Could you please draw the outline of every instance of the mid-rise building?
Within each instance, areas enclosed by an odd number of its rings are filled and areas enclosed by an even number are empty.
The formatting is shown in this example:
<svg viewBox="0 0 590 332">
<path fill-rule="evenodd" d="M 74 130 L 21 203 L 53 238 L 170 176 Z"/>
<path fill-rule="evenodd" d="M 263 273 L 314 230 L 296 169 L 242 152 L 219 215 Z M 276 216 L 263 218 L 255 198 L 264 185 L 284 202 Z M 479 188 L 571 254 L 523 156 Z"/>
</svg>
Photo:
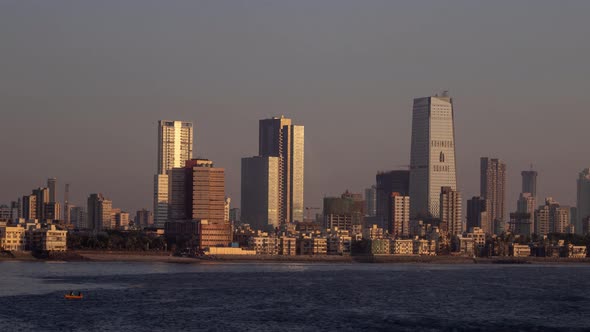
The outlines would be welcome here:
<svg viewBox="0 0 590 332">
<path fill-rule="evenodd" d="M 499 159 L 483 157 L 481 159 L 480 196 L 490 201 L 490 203 L 488 211 L 490 220 L 496 225 L 504 226 L 506 218 L 505 203 L 506 191 L 506 164 Z"/>
<path fill-rule="evenodd" d="M 70 217 L 71 223 L 74 227 L 76 229 L 83 230 L 88 229 L 90 228 L 88 224 L 88 216 L 87 212 L 83 207 L 79 207 L 70 205 Z"/>
<path fill-rule="evenodd" d="M 390 230 L 393 221 L 392 208 L 393 205 L 392 194 L 397 193 L 402 196 L 409 196 L 409 188 L 410 172 L 407 170 L 393 170 L 395 171 L 378 172 L 376 176 L 376 221 L 379 227 Z"/>
<path fill-rule="evenodd" d="M 44 205 L 45 220 L 62 220 L 60 203 L 56 202 L 49 202 Z"/>
<path fill-rule="evenodd" d="M 452 235 L 459 235 L 463 233 L 462 214 L 462 204 L 461 195 L 459 191 L 454 190 L 450 187 L 442 187 L 439 198 L 440 208 L 440 219 L 441 231 L 450 233 Z"/>
<path fill-rule="evenodd" d="M 35 202 L 36 202 L 36 206 L 35 211 L 36 211 L 36 215 L 34 219 L 39 219 L 37 220 L 43 221 L 46 219 L 45 214 L 45 204 L 50 202 L 49 201 L 49 192 L 48 188 L 40 188 L 33 190 L 33 195 L 37 196 L 36 197 Z"/>
<path fill-rule="evenodd" d="M 25 251 L 25 230 L 22 226 L 18 225 L 7 225 L 7 223 L 0 223 L 0 250 L 13 251 Z"/>
<path fill-rule="evenodd" d="M 356 200 L 344 193 L 339 197 L 325 197 L 323 204 L 323 220 L 325 229 L 334 229 L 345 230 L 351 232 L 354 226 L 362 224 L 363 212 L 362 202 Z"/>
<path fill-rule="evenodd" d="M 535 213 L 535 233 L 541 237 L 550 233 L 569 233 L 572 228 L 576 229 L 570 223 L 570 208 L 566 206 L 562 206 L 550 197 L 547 197 L 544 205 L 540 206 Z"/>
<path fill-rule="evenodd" d="M 391 220 L 388 226 L 389 233 L 397 238 L 402 237 L 408 237 L 410 234 L 410 202 L 411 200 L 409 196 L 404 196 L 399 193 L 395 192 L 391 194 Z"/>
<path fill-rule="evenodd" d="M 140 228 L 151 227 L 154 223 L 153 215 L 151 211 L 145 209 L 141 209 L 136 212 L 136 218 L 135 216 L 134 226 Z"/>
<path fill-rule="evenodd" d="M 455 141 L 453 100 L 444 92 L 442 96 L 437 96 L 414 99 L 412 122 L 412 132 L 410 166 L 410 177 L 411 217 L 440 217 L 440 193 L 442 187 L 449 187 L 453 190 L 457 190 L 455 156 Z"/>
<path fill-rule="evenodd" d="M 63 230 L 57 229 L 55 225 L 49 225 L 45 227 L 41 227 L 38 223 L 33 229 L 26 230 L 31 233 L 31 250 L 36 251 L 67 251 L 67 231 Z"/>
<path fill-rule="evenodd" d="M 91 194 L 88 199 L 87 203 L 88 221 L 88 228 L 96 233 L 105 229 L 111 228 L 112 222 L 112 202 L 99 193 L 100 194 Z"/>
<path fill-rule="evenodd" d="M 414 253 L 414 240 L 410 239 L 406 239 L 404 240 L 400 239 L 396 239 L 396 240 L 391 241 L 390 249 L 391 254 L 396 255 L 402 256 L 406 256 L 413 255 Z"/>
</svg>

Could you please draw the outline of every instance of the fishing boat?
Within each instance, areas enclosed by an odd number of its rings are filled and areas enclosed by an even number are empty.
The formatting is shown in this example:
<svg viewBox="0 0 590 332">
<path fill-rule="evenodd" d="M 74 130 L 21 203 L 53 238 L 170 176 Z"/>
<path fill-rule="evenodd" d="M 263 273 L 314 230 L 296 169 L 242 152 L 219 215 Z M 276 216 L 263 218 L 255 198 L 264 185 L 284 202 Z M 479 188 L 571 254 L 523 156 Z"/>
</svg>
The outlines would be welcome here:
<svg viewBox="0 0 590 332">
<path fill-rule="evenodd" d="M 83 299 L 83 294 L 81 292 L 75 293 L 76 292 L 71 292 L 69 293 L 64 295 L 64 298 L 68 300 L 79 300 Z"/>
</svg>

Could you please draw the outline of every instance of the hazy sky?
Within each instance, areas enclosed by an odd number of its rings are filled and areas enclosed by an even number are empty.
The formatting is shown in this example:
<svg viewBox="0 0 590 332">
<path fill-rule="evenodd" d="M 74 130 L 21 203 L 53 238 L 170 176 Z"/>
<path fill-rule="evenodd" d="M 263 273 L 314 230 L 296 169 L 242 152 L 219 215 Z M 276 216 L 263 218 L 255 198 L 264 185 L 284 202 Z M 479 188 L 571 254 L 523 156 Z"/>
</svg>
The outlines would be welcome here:
<svg viewBox="0 0 590 332">
<path fill-rule="evenodd" d="M 577 172 L 590 165 L 586 138 L 590 121 L 590 19 L 590 1 L 359 1 L 355 0 L 231 1 L 37 1 L 0 1 L 0 140 L 2 144 L 0 182 L 0 203 L 7 203 L 45 183 L 47 177 L 56 176 L 60 182 L 59 197 L 63 197 L 63 182 L 71 182 L 72 202 L 83 205 L 89 192 L 103 192 L 117 206 L 132 212 L 139 207 L 151 208 L 153 179 L 156 168 L 157 119 L 194 121 L 196 155 L 212 159 L 217 166 L 226 168 L 227 193 L 239 207 L 240 179 L 240 158 L 257 154 L 258 119 L 283 114 L 306 126 L 306 206 L 321 207 L 321 197 L 349 190 L 360 191 L 374 183 L 375 172 L 409 165 L 412 99 L 449 89 L 455 101 L 456 131 L 459 187 L 466 198 L 479 194 L 479 157 L 498 157 L 508 162 L 508 209 L 514 211 L 520 186 L 520 171 L 534 164 L 539 173 L 539 197 L 550 195 L 564 204 L 575 204 Z"/>
</svg>

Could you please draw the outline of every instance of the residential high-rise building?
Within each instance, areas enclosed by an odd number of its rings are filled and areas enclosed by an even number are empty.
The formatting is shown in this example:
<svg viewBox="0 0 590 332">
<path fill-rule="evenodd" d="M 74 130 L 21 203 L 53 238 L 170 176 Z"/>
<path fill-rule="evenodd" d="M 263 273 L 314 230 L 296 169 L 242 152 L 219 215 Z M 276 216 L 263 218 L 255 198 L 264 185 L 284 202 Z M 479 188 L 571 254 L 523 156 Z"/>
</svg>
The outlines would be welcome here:
<svg viewBox="0 0 590 332">
<path fill-rule="evenodd" d="M 410 201 L 411 201 L 409 196 L 405 196 L 397 192 L 391 193 L 391 220 L 388 226 L 388 230 L 390 234 L 396 237 L 408 237 L 410 234 L 409 226 L 410 228 Z"/>
<path fill-rule="evenodd" d="M 105 229 L 111 228 L 112 222 L 112 202 L 106 198 L 101 194 L 91 194 L 87 201 L 87 208 L 88 214 L 87 223 L 88 223 L 87 227 L 96 233 Z"/>
<path fill-rule="evenodd" d="M 37 219 L 37 195 L 33 194 L 29 195 L 23 196 L 22 201 L 22 206 L 21 204 L 22 209 L 21 216 L 26 220 L 30 220 Z"/>
<path fill-rule="evenodd" d="M 366 216 L 371 217 L 373 217 L 377 215 L 377 193 L 376 186 L 374 185 L 369 188 L 365 189 L 365 212 Z"/>
<path fill-rule="evenodd" d="M 577 196 L 576 217 L 576 221 L 575 228 L 576 234 L 583 234 L 583 220 L 590 216 L 590 169 L 587 168 L 580 172 L 577 181 Z"/>
<path fill-rule="evenodd" d="M 570 219 L 570 207 L 562 206 L 552 198 L 548 197 L 545 201 L 545 205 L 540 206 L 535 212 L 535 233 L 541 237 L 550 233 L 568 233 L 571 228 Z"/>
<path fill-rule="evenodd" d="M 440 227 L 443 232 L 447 232 L 453 235 L 459 235 L 463 233 L 462 214 L 462 204 L 461 195 L 459 191 L 454 190 L 450 187 L 442 187 L 439 197 L 440 210 Z"/>
<path fill-rule="evenodd" d="M 478 196 L 477 196 L 467 201 L 467 223 L 466 225 L 467 231 L 471 232 L 471 229 L 477 227 L 484 231 L 487 234 L 492 234 L 493 232 L 492 225 L 489 220 L 488 215 L 488 211 L 489 201 Z"/>
<path fill-rule="evenodd" d="M 282 116 L 260 120 L 259 125 L 259 156 L 266 157 L 279 157 L 279 171 L 278 175 L 279 187 L 279 219 L 280 223 L 289 223 L 304 220 L 304 126 L 291 124 L 291 119 Z"/>
<path fill-rule="evenodd" d="M 55 178 L 49 178 L 47 181 L 47 187 L 49 191 L 49 202 L 56 202 L 56 193 L 57 179 Z"/>
<path fill-rule="evenodd" d="M 412 132 L 410 166 L 410 177 L 411 217 L 440 217 L 440 195 L 442 187 L 449 187 L 453 190 L 457 190 L 455 156 L 454 113 L 452 99 L 445 93 L 441 96 L 437 96 L 414 99 L 412 122 Z"/>
<path fill-rule="evenodd" d="M 44 204 L 44 209 L 45 217 L 44 215 L 45 220 L 62 220 L 60 203 L 56 202 L 50 202 Z"/>
<path fill-rule="evenodd" d="M 393 201 L 392 193 L 398 193 L 402 196 L 408 196 L 410 188 L 410 172 L 407 170 L 392 170 L 394 171 L 378 172 L 376 176 L 376 220 L 378 227 L 385 229 L 391 230 L 391 226 L 393 221 L 392 209 Z"/>
<path fill-rule="evenodd" d="M 136 212 L 136 218 L 135 216 L 134 226 L 138 228 L 150 227 L 153 226 L 154 221 L 153 219 L 153 215 L 151 211 L 145 209 L 141 209 Z"/>
<path fill-rule="evenodd" d="M 280 225 L 280 213 L 279 168 L 280 158 L 268 156 L 264 157 L 258 156 L 256 157 L 242 158 L 241 171 L 241 219 L 242 223 L 250 224 L 253 229 L 262 230 L 274 229 Z"/>
<path fill-rule="evenodd" d="M 501 227 L 505 227 L 506 220 L 505 205 L 506 173 L 506 164 L 501 161 L 502 160 L 483 157 L 481 159 L 480 196 L 490 201 L 490 205 L 488 210 L 490 219 L 494 225 L 500 225 Z"/>
<path fill-rule="evenodd" d="M 522 193 L 529 193 L 534 197 L 536 197 L 537 193 L 537 172 L 531 169 L 531 170 L 521 172 L 522 178 Z"/>
<path fill-rule="evenodd" d="M 186 161 L 192 159 L 193 151 L 193 124 L 189 122 L 161 120 L 158 123 L 158 150 L 157 173 L 154 177 L 154 217 L 156 226 L 162 228 L 168 219 L 168 196 L 169 194 L 168 173 L 171 169 L 184 167 Z"/>
</svg>

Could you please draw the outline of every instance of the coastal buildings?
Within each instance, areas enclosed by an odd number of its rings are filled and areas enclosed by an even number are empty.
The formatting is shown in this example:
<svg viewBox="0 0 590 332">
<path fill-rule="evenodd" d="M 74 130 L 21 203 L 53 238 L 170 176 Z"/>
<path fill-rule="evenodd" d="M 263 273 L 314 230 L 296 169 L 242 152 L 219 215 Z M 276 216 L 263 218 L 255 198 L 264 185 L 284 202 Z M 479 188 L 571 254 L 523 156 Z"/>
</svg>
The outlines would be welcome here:
<svg viewBox="0 0 590 332">
<path fill-rule="evenodd" d="M 535 212 L 537 201 L 536 203 L 536 198 L 532 193 L 528 192 L 522 192 L 517 202 L 517 213 L 525 213 L 531 215 L 529 220 L 530 224 L 530 231 L 534 231 L 535 227 Z"/>
<path fill-rule="evenodd" d="M 494 234 L 499 234 L 505 229 L 505 222 L 506 172 L 506 164 L 499 159 L 483 157 L 482 156 L 480 166 L 480 195 L 485 199 L 489 200 L 489 209 L 488 207 L 489 218 L 493 225 Z"/>
<path fill-rule="evenodd" d="M 349 232 L 353 231 L 354 226 L 362 226 L 363 210 L 362 203 L 349 196 L 345 193 L 338 197 L 325 197 L 323 203 L 323 222 L 324 229 L 334 229 L 345 230 Z"/>
<path fill-rule="evenodd" d="M 145 209 L 141 209 L 141 210 L 136 211 L 136 214 L 134 222 L 134 226 L 141 228 L 148 227 L 152 226 L 154 222 L 153 217 L 153 215 L 151 211 Z"/>
<path fill-rule="evenodd" d="M 397 192 L 391 193 L 390 203 L 391 201 L 391 219 L 388 225 L 389 234 L 396 237 L 408 237 L 410 234 L 410 208 L 411 200 L 409 196 L 404 196 Z"/>
<path fill-rule="evenodd" d="M 163 228 L 164 224 L 168 219 L 168 171 L 174 168 L 184 167 L 186 161 L 192 159 L 193 151 L 193 125 L 191 122 L 160 120 L 158 123 L 158 136 L 157 173 L 154 177 L 154 219 L 156 226 Z"/>
<path fill-rule="evenodd" d="M 452 99 L 445 93 L 441 96 L 434 96 L 414 99 L 413 109 L 410 166 L 410 186 L 409 195 L 411 199 L 411 217 L 440 217 L 440 193 L 442 187 L 449 187 L 453 190 L 457 190 L 455 155 L 454 112 Z"/>
<path fill-rule="evenodd" d="M 0 250 L 15 251 L 25 251 L 25 229 L 20 225 L 9 225 L 5 222 L 0 223 Z"/>
<path fill-rule="evenodd" d="M 489 200 L 484 199 L 478 196 L 476 196 L 471 199 L 467 201 L 467 222 L 466 226 L 467 230 L 474 228 L 479 228 L 483 230 L 486 234 L 492 234 L 493 232 L 489 218 L 488 212 Z"/>
<path fill-rule="evenodd" d="M 377 193 L 376 186 L 374 185 L 369 188 L 365 189 L 365 215 L 369 217 L 373 217 L 377 215 Z"/>
<path fill-rule="evenodd" d="M 402 196 L 409 196 L 409 190 L 410 172 L 406 170 L 393 170 L 395 171 L 378 172 L 376 176 L 376 220 L 375 220 L 379 227 L 386 229 L 390 229 L 393 222 L 392 207 L 393 205 L 392 194 L 397 193 Z"/>
</svg>

